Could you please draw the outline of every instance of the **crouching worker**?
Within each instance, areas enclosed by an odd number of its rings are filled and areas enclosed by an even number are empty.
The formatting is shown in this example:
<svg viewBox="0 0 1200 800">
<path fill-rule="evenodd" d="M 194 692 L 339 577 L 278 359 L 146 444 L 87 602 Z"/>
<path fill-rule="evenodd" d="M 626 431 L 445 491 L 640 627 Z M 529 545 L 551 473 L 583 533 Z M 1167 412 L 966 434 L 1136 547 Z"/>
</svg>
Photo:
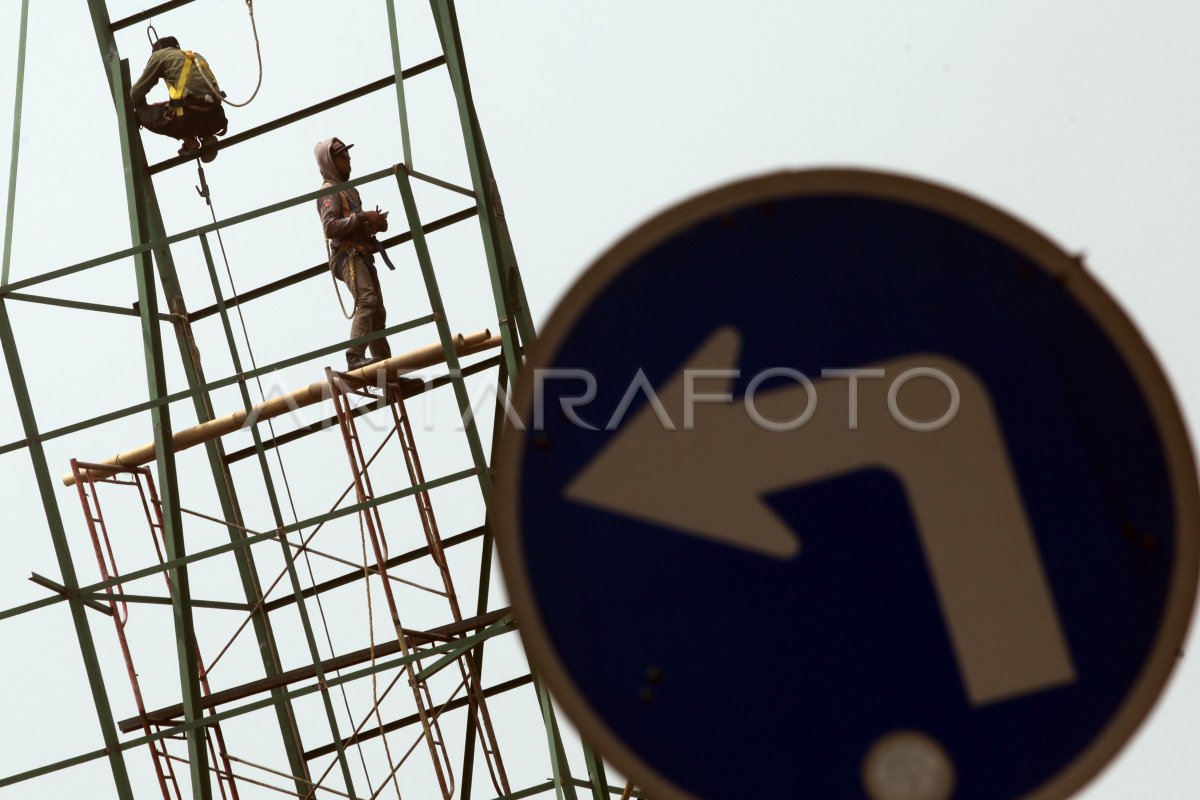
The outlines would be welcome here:
<svg viewBox="0 0 1200 800">
<path fill-rule="evenodd" d="M 354 300 L 354 308 L 350 338 L 357 338 L 386 328 L 386 314 L 374 258 L 378 246 L 374 239 L 375 233 L 388 230 L 387 212 L 363 210 L 360 196 L 357 188 L 350 188 L 317 199 L 325 237 L 330 247 L 329 265 L 334 277 L 344 282 Z M 351 170 L 349 150 L 352 146 L 334 138 L 317 143 L 314 154 L 323 181 L 322 188 L 348 181 Z M 390 357 L 390 348 L 385 337 L 369 342 L 371 357 L 366 357 L 367 345 L 359 344 L 346 350 L 347 368 L 353 370 Z"/>
<path fill-rule="evenodd" d="M 131 98 L 139 125 L 152 132 L 182 140 L 179 155 L 189 156 L 199 152 L 202 161 L 209 162 L 216 157 L 216 136 L 226 133 L 227 123 L 221 100 L 223 95 L 207 63 L 199 54 L 192 51 L 182 51 L 176 38 L 168 35 L 154 42 L 151 56 L 142 74 L 131 88 Z M 166 83 L 170 100 L 166 102 L 146 104 L 146 95 L 160 78 Z"/>
</svg>

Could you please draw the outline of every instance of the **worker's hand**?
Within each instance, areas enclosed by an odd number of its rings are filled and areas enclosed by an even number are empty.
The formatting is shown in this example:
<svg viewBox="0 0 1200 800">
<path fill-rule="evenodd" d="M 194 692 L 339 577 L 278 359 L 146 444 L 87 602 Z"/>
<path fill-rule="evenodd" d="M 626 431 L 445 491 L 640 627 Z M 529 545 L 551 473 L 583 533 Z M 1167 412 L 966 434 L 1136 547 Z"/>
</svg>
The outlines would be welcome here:
<svg viewBox="0 0 1200 800">
<path fill-rule="evenodd" d="M 372 232 L 382 232 L 388 230 L 388 222 L 387 220 L 388 212 L 374 211 L 367 211 L 363 212 L 367 220 Z"/>
</svg>

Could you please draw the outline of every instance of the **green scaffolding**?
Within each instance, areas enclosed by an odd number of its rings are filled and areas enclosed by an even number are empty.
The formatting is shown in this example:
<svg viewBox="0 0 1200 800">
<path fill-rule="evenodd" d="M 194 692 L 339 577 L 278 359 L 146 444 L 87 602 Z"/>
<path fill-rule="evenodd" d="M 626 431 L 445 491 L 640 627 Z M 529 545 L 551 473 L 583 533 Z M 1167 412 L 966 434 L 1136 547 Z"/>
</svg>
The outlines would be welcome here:
<svg viewBox="0 0 1200 800">
<path fill-rule="evenodd" d="M 362 571 L 308 586 L 301 581 L 286 535 L 459 481 L 476 481 L 485 507 L 491 498 L 491 460 L 476 429 L 465 385 L 467 375 L 496 371 L 496 421 L 535 332 L 471 94 L 453 0 L 429 0 L 443 55 L 403 69 L 394 2 L 385 0 L 394 73 L 223 140 L 223 150 L 378 91 L 394 87 L 404 160 L 396 166 L 179 233 L 167 235 L 154 189 L 153 176 L 188 162 L 181 156 L 148 165 L 129 103 L 129 65 L 119 55 L 114 33 L 191 2 L 173 0 L 112 22 L 104 0 L 89 0 L 88 7 L 116 111 L 132 246 L 13 282 L 10 275 L 29 2 L 22 0 L 11 160 L 0 292 L 0 338 L 24 438 L 0 445 L 0 454 L 22 450 L 28 453 L 62 580 L 37 579 L 54 592 L 43 599 L 0 612 L 0 621 L 65 602 L 71 614 L 103 741 L 97 749 L 0 778 L 0 788 L 93 760 L 107 759 L 119 798 L 134 798 L 124 753 L 170 737 L 187 737 L 191 795 L 198 800 L 213 797 L 205 731 L 221 721 L 257 711 L 273 711 L 288 766 L 298 796 L 312 795 L 308 759 L 336 753 L 348 797 L 358 797 L 344 750 L 350 740 L 339 728 L 330 689 L 426 659 L 423 677 L 464 656 L 481 675 L 486 641 L 515 631 L 517 623 L 505 609 L 489 610 L 492 540 L 487 525 L 443 540 L 446 547 L 477 539 L 482 542 L 475 617 L 411 653 L 361 666 L 361 653 L 322 660 L 305 601 L 331 588 L 364 579 Z M 448 385 L 454 393 L 471 457 L 468 468 L 290 524 L 285 519 L 266 453 L 323 427 L 320 422 L 268 440 L 252 424 L 253 446 L 228 454 L 219 438 L 205 443 L 206 457 L 229 543 L 189 553 L 185 546 L 171 413 L 175 403 L 190 402 L 200 423 L 214 419 L 212 392 L 236 384 L 247 413 L 253 408 L 246 381 L 279 369 L 312 361 L 384 335 L 425 326 L 435 329 L 448 373 L 426 389 Z M 391 177 L 398 183 L 408 229 L 384 244 L 413 243 L 431 312 L 360 339 L 344 341 L 247 370 L 241 362 L 230 318 L 231 309 L 327 272 L 323 262 L 232 297 L 222 297 L 209 236 L 336 192 Z M 147 413 L 154 430 L 154 477 L 160 489 L 166 563 L 80 586 L 43 443 L 119 419 Z M 40 430 L 9 314 L 11 303 L 42 304 L 98 313 L 140 317 L 147 389 L 145 401 L 47 431 Z M 181 700 L 175 717 L 183 721 L 147 735 L 122 738 L 123 724 L 114 716 L 87 616 L 89 609 L 111 614 L 114 596 L 126 603 L 171 604 Z M 500 337 L 499 355 L 463 368 L 441 298 L 437 272 L 425 240 L 428 233 L 473 219 L 478 221 Z M 472 186 L 462 187 L 413 170 L 404 82 L 443 69 L 451 80 Z M 264 676 L 242 691 L 224 692 L 220 708 L 201 697 L 192 614 L 194 608 L 234 608 L 250 613 Z M 585 746 L 588 780 L 574 779 L 549 696 L 533 674 L 485 688 L 485 697 L 532 685 L 529 712 L 542 720 L 547 739 L 538 745 L 552 778 L 541 784 L 512 790 L 505 798 L 533 797 L 546 793 L 574 800 L 582 787 L 596 800 L 623 792 L 607 785 L 602 760 Z M 131 259 L 134 264 L 139 303 L 133 309 L 22 292 L 45 282 Z M 227 553 L 235 556 L 244 603 L 192 599 L 188 566 Z M 189 312 L 175 269 L 171 246 L 195 239 L 201 245 L 216 302 L 209 307 Z M 255 531 L 245 526 L 230 464 L 250 457 L 258 463 L 275 524 L 273 530 Z M 212 315 L 220 318 L 235 373 L 210 380 L 201 367 L 191 325 Z M 294 607 L 299 611 L 311 664 L 285 672 L 271 623 L 271 611 Z M 299 736 L 293 700 L 319 694 L 333 743 L 306 753 Z M 470 206 L 438 220 L 422 222 L 413 192 L 413 180 L 434 184 L 470 199 Z M 291 593 L 266 603 L 253 555 L 270 541 L 280 546 Z M 188 388 L 171 394 L 166 391 L 161 323 L 171 323 Z M 165 572 L 171 578 L 170 598 L 110 592 L 121 583 Z M 467 724 L 458 797 L 472 798 L 477 729 Z M 389 566 L 426 556 L 425 548 L 392 557 Z M 413 721 L 401 719 L 387 727 L 400 727 Z M 255 692 L 267 696 L 245 703 Z M 467 705 L 462 698 L 447 708 Z"/>
</svg>

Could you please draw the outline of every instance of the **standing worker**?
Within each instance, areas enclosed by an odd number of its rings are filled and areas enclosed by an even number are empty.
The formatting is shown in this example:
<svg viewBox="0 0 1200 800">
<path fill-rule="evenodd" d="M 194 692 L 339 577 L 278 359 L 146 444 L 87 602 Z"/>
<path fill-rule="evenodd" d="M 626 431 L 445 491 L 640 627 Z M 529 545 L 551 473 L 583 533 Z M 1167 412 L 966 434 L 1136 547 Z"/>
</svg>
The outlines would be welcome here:
<svg viewBox="0 0 1200 800">
<path fill-rule="evenodd" d="M 131 98 L 139 124 L 152 132 L 182 140 L 179 155 L 189 156 L 199 151 L 202 162 L 211 162 L 216 156 L 216 136 L 226 133 L 227 121 L 222 105 L 223 95 L 207 63 L 199 54 L 192 51 L 182 51 L 175 36 L 158 38 L 153 44 L 151 56 L 142 74 L 131 88 Z M 170 99 L 166 102 L 146 104 L 146 95 L 160 77 L 166 83 Z"/>
<path fill-rule="evenodd" d="M 319 198 L 317 202 L 325 236 L 330 246 L 329 266 L 334 276 L 346 284 L 354 300 L 354 308 L 350 337 L 357 338 L 382 329 L 386 326 L 386 312 L 373 255 L 379 248 L 373 237 L 375 233 L 388 230 L 387 211 L 364 211 L 357 188 L 348 188 L 337 193 Z M 351 171 L 349 148 L 353 148 L 335 137 L 318 143 L 315 148 L 315 156 L 323 181 L 322 188 L 348 181 Z M 371 359 L 366 356 L 367 345 L 359 344 L 346 350 L 347 368 L 353 370 L 390 357 L 390 348 L 385 337 L 370 342 Z"/>
</svg>

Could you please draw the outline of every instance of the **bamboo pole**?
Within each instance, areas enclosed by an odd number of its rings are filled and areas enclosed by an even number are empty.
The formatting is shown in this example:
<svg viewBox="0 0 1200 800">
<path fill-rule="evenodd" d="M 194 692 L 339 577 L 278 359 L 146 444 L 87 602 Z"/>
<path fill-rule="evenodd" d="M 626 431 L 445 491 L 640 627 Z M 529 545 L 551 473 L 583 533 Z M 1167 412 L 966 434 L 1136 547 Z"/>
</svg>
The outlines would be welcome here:
<svg viewBox="0 0 1200 800">
<path fill-rule="evenodd" d="M 176 453 L 261 422 L 328 399 L 331 393 L 327 381 L 319 381 L 285 395 L 271 398 L 252 407 L 249 411 L 241 410 L 177 432 L 172 439 L 172 450 Z M 443 347 L 438 342 L 344 374 L 349 378 L 378 386 L 380 372 L 385 372 L 389 379 L 408 372 L 425 368 L 444 361 Z M 458 334 L 455 338 L 455 350 L 460 357 L 500 346 L 501 338 L 485 329 L 469 334 Z M 155 448 L 152 442 L 95 463 L 123 467 L 142 466 L 155 460 Z M 116 472 L 91 469 L 89 473 L 96 479 L 108 477 Z M 75 484 L 75 474 L 69 473 L 62 476 L 63 485 L 70 486 Z"/>
</svg>

